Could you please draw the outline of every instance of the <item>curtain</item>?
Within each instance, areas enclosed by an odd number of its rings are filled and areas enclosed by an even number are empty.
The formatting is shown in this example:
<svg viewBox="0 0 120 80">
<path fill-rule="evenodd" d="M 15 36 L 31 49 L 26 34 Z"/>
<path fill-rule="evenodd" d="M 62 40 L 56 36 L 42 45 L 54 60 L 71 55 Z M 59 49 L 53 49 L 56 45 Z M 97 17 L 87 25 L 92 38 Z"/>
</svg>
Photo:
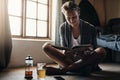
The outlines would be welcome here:
<svg viewBox="0 0 120 80">
<path fill-rule="evenodd" d="M 56 20 L 55 24 L 56 22 L 55 27 L 55 45 L 60 46 L 60 41 L 59 28 L 60 24 L 63 23 L 63 15 L 61 11 L 62 1 L 63 0 L 57 0 L 57 5 L 56 10 L 57 8 L 56 13 L 56 18 L 55 22 Z"/>
<path fill-rule="evenodd" d="M 56 10 L 57 8 L 56 13 L 56 18 L 55 22 L 56 20 L 55 24 L 56 22 L 55 27 L 56 25 L 55 30 L 55 34 L 56 32 L 55 37 L 55 45 L 60 46 L 62 45 L 60 45 L 60 41 L 59 28 L 60 24 L 62 24 L 65 20 L 65 19 L 61 11 L 61 8 L 62 4 L 66 2 L 67 1 L 75 1 L 73 0 L 57 0 L 57 6 Z"/>
<path fill-rule="evenodd" d="M 7 67 L 9 63 L 11 54 L 12 46 L 11 34 L 9 25 L 8 12 L 8 1 L 6 0 L 0 0 L 0 70 L 1 70 Z"/>
</svg>

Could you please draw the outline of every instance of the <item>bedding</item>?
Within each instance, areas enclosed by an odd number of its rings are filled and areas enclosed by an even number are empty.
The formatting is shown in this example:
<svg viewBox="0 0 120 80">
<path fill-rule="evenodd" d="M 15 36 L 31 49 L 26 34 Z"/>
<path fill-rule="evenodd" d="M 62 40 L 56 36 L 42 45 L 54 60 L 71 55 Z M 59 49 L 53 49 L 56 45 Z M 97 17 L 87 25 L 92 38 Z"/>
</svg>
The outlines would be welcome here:
<svg viewBox="0 0 120 80">
<path fill-rule="evenodd" d="M 115 51 L 120 51 L 120 35 L 118 34 L 110 34 L 106 35 L 100 35 L 97 39 L 97 45 L 103 47 L 108 48 Z"/>
</svg>

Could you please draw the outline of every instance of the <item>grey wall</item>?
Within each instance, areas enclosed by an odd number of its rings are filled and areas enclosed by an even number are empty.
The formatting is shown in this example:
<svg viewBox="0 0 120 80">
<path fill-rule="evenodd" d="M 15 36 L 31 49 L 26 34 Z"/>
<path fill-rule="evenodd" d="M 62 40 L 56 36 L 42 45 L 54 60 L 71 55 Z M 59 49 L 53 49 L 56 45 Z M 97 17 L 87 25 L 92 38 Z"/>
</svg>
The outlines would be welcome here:
<svg viewBox="0 0 120 80">
<path fill-rule="evenodd" d="M 45 55 L 43 50 L 42 49 L 42 45 L 46 42 L 50 42 L 46 40 L 47 41 L 43 40 L 45 41 L 37 40 L 20 40 L 14 39 L 12 40 L 13 46 L 12 51 L 11 58 L 10 62 L 9 67 L 16 67 L 25 66 L 25 57 L 29 55 L 31 55 L 33 57 L 34 61 L 34 65 L 36 65 L 37 62 L 43 62 L 50 63 L 53 61 L 50 59 Z"/>
</svg>

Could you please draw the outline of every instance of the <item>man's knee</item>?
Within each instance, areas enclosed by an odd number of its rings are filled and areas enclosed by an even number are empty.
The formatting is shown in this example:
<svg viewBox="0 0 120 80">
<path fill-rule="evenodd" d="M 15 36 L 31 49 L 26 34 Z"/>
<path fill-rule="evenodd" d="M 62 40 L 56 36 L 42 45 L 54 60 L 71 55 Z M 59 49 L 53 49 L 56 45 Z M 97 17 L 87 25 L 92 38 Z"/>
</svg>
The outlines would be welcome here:
<svg viewBox="0 0 120 80">
<path fill-rule="evenodd" d="M 42 48 L 44 51 L 48 51 L 48 50 L 51 46 L 51 44 L 47 42 L 43 44 Z"/>
<path fill-rule="evenodd" d="M 106 52 L 106 50 L 104 48 L 100 47 L 96 49 L 95 48 L 95 52 L 99 54 L 105 54 Z"/>
</svg>

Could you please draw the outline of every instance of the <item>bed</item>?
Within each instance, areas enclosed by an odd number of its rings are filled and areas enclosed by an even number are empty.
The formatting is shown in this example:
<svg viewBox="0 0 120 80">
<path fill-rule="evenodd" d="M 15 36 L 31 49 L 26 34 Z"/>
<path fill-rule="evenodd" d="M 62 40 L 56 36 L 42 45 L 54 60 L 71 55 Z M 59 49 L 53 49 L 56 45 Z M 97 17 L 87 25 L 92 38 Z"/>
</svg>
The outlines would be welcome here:
<svg viewBox="0 0 120 80">
<path fill-rule="evenodd" d="M 115 51 L 120 51 L 120 35 L 116 35 L 111 34 L 107 35 L 102 35 L 97 38 L 97 42 L 98 46 L 102 46 L 103 47 L 108 48 Z"/>
<path fill-rule="evenodd" d="M 107 28 L 103 30 L 101 34 L 101 31 L 97 38 L 97 45 L 105 48 L 107 52 L 108 53 L 106 59 L 107 57 L 106 61 L 119 62 L 120 62 L 120 18 L 114 18 L 110 19 L 105 27 Z"/>
</svg>

